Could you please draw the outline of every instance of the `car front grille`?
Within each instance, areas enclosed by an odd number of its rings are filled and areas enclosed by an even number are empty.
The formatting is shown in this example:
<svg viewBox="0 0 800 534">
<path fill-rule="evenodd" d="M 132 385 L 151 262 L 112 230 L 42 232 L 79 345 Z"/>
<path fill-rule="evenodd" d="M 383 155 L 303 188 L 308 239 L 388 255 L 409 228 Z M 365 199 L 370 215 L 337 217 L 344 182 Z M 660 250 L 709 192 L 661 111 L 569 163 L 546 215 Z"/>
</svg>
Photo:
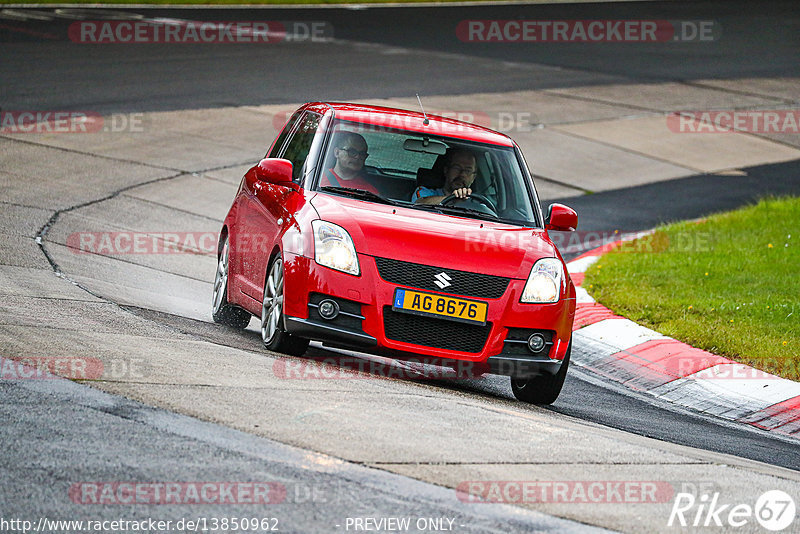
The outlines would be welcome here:
<svg viewBox="0 0 800 534">
<path fill-rule="evenodd" d="M 385 334 L 388 339 L 435 348 L 465 352 L 478 353 L 483 349 L 492 327 L 491 322 L 484 325 L 474 325 L 443 319 L 421 316 L 393 311 L 391 306 L 384 306 L 383 313 Z"/>
<path fill-rule="evenodd" d="M 511 279 L 484 274 L 419 264 L 386 258 L 374 257 L 381 278 L 388 282 L 412 287 L 457 295 L 482 298 L 498 298 L 502 296 Z M 439 281 L 451 284 L 445 287 L 440 287 L 435 283 Z M 450 280 L 441 277 L 441 273 L 445 273 Z"/>
</svg>

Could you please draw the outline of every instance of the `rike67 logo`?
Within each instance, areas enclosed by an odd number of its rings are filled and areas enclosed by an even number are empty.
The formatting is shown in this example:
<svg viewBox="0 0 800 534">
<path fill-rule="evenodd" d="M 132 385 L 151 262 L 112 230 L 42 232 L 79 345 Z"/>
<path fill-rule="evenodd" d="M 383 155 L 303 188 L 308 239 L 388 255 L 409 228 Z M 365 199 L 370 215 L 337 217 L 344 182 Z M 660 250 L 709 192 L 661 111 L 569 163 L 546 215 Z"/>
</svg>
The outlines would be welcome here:
<svg viewBox="0 0 800 534">
<path fill-rule="evenodd" d="M 704 494 L 698 497 L 691 493 L 677 493 L 667 524 L 670 527 L 710 527 L 739 528 L 749 524 L 755 519 L 764 529 L 771 531 L 783 531 L 793 524 L 796 513 L 796 506 L 792 497 L 781 490 L 770 490 L 758 497 L 754 506 L 743 504 L 720 503 L 720 493 Z M 796 528 L 791 532 L 797 532 Z"/>
</svg>

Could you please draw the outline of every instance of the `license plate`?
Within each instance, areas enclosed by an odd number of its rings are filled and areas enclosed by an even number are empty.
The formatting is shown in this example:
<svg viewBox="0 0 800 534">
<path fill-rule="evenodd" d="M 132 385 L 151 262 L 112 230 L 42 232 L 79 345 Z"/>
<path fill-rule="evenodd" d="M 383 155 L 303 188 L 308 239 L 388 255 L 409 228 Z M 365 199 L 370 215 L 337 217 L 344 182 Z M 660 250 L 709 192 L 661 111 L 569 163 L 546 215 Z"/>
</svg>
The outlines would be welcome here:
<svg viewBox="0 0 800 534">
<path fill-rule="evenodd" d="M 483 325 L 486 321 L 488 306 L 486 302 L 468 300 L 397 288 L 394 295 L 393 310 L 421 315 L 441 317 L 464 322 Z"/>
</svg>

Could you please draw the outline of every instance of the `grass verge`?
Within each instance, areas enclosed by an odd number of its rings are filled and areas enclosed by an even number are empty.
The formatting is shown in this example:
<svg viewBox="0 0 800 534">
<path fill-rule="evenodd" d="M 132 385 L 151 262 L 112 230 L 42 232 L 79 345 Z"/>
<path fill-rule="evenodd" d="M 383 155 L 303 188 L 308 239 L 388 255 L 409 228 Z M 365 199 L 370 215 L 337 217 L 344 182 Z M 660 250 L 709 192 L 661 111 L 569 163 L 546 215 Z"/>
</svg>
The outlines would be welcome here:
<svg viewBox="0 0 800 534">
<path fill-rule="evenodd" d="M 772 198 L 736 211 L 711 216 L 700 222 L 683 222 L 661 227 L 653 234 L 605 255 L 587 271 L 583 285 L 595 299 L 615 312 L 664 334 L 713 353 L 792 380 L 800 380 L 800 198 Z"/>
</svg>

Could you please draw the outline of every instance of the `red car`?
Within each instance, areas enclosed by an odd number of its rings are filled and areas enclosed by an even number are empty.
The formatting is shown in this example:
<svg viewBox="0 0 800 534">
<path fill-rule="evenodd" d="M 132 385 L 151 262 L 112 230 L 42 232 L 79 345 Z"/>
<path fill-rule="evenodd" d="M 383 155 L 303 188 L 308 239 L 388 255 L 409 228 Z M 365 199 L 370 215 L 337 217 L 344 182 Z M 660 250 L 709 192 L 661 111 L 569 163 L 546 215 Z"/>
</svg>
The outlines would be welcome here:
<svg viewBox="0 0 800 534">
<path fill-rule="evenodd" d="M 548 235 L 548 230 L 568 231 L 577 228 L 577 213 L 565 206 L 554 203 L 543 217 L 532 178 L 518 146 L 506 135 L 471 124 L 411 111 L 345 103 L 308 103 L 293 113 L 262 161 L 245 173 L 221 232 L 212 314 L 216 322 L 244 329 L 253 315 L 260 317 L 263 343 L 267 349 L 301 356 L 310 340 L 400 359 L 416 359 L 510 376 L 513 394 L 522 401 L 551 404 L 561 392 L 569 361 L 576 296 L 564 262 Z"/>
</svg>

